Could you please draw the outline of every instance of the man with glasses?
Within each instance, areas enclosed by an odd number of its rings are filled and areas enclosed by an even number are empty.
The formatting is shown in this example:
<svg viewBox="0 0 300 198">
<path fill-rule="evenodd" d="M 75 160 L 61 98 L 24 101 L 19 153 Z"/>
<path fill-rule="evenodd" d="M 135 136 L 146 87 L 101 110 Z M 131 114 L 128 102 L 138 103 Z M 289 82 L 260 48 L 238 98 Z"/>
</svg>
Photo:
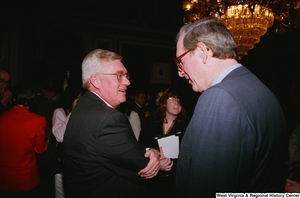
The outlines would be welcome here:
<svg viewBox="0 0 300 198">
<path fill-rule="evenodd" d="M 12 93 L 10 89 L 9 88 L 10 79 L 10 75 L 7 70 L 0 68 L 0 115 L 5 111 L 9 109 L 12 105 L 11 98 L 12 100 Z"/>
<path fill-rule="evenodd" d="M 283 192 L 284 182 L 285 122 L 282 110 L 278 101 L 272 92 L 255 76 L 245 67 L 237 62 L 237 47 L 233 37 L 229 31 L 220 20 L 213 18 L 206 18 L 184 26 L 180 30 L 177 36 L 177 48 L 175 62 L 178 67 L 178 75 L 185 78 L 196 92 L 201 92 L 191 120 L 182 140 L 178 162 L 176 184 L 178 197 L 215 197 L 217 192 Z"/>
<path fill-rule="evenodd" d="M 144 184 L 145 180 L 154 177 L 160 168 L 159 153 L 156 149 L 147 149 L 142 144 L 138 143 L 135 137 L 130 124 L 126 116 L 115 108 L 126 101 L 126 92 L 127 88 L 130 84 L 128 72 L 121 61 L 121 56 L 113 52 L 101 49 L 97 49 L 87 54 L 82 63 L 82 79 L 83 87 L 88 90 L 79 100 L 71 115 L 65 132 L 63 145 L 65 157 L 66 179 L 67 184 L 66 195 L 70 197 L 87 197 L 91 198 L 108 197 L 148 197 Z"/>
</svg>

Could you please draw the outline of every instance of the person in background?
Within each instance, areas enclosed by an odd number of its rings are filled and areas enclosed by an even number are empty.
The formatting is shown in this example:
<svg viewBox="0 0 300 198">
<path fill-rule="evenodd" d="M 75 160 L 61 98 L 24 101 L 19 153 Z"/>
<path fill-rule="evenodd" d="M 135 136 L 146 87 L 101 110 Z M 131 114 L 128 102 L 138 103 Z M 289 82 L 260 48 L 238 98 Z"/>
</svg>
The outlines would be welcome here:
<svg viewBox="0 0 300 198">
<path fill-rule="evenodd" d="M 134 106 L 134 110 L 137 110 L 145 105 L 146 99 L 146 94 L 144 90 L 143 92 L 140 88 L 139 90 L 135 92 L 134 97 L 134 104 L 137 106 Z"/>
<path fill-rule="evenodd" d="M 53 85 L 47 85 L 42 89 L 44 97 L 54 101 L 57 107 L 60 106 L 61 102 L 61 95 L 60 95 L 57 87 Z"/>
<path fill-rule="evenodd" d="M 52 86 L 47 84 L 43 86 L 42 91 L 38 96 L 36 101 L 36 105 L 32 108 L 32 111 L 46 118 L 47 123 L 46 128 L 47 137 L 49 137 L 51 135 L 52 123 L 52 118 L 54 110 L 57 108 L 57 104 L 56 103 L 53 99 L 49 97 L 49 93 L 53 90 Z"/>
<path fill-rule="evenodd" d="M 155 101 L 155 104 L 158 106 L 160 99 L 162 96 L 164 92 L 165 91 L 159 91 L 157 94 Z"/>
<path fill-rule="evenodd" d="M 300 124 L 298 124 L 294 130 L 292 132 L 289 138 L 288 145 L 288 159 L 286 162 L 286 166 L 288 175 L 286 180 L 285 191 L 291 193 L 300 193 Z"/>
<path fill-rule="evenodd" d="M 215 197 L 216 192 L 284 192 L 285 174 L 284 162 L 286 157 L 286 131 L 284 114 L 278 100 L 270 90 L 253 74 L 248 69 L 237 62 L 237 48 L 234 38 L 222 21 L 215 18 L 210 17 L 196 21 L 181 28 L 177 36 L 176 57 L 174 60 L 178 67 L 178 75 L 185 78 L 196 92 L 202 92 L 199 98 L 191 119 L 181 143 L 177 167 L 176 182 L 176 193 L 178 197 Z"/>
<path fill-rule="evenodd" d="M 10 83 L 10 75 L 6 69 L 0 68 L 0 115 L 5 111 L 14 106 L 14 101 L 11 99 L 13 99 L 12 94 L 13 96 L 12 91 L 9 87 Z"/>
<path fill-rule="evenodd" d="M 17 105 L 4 112 L 0 117 L 0 197 L 4 198 L 8 197 L 21 198 L 39 198 L 39 191 L 40 177 L 36 159 L 36 154 L 40 154 L 47 150 L 48 145 L 46 141 L 46 131 L 45 133 L 46 122 L 45 118 L 29 111 L 29 107 L 34 103 L 35 97 L 35 90 L 29 83 L 21 82 L 16 88 L 14 93 Z"/>
<path fill-rule="evenodd" d="M 125 102 L 121 104 L 115 109 L 117 109 L 123 113 L 125 114 L 128 119 L 130 123 L 135 136 L 138 141 L 138 139 L 140 134 L 141 128 L 141 123 L 140 118 L 138 114 L 138 113 L 133 110 L 132 104 L 133 103 Z"/>
<path fill-rule="evenodd" d="M 84 94 L 86 90 L 82 88 L 74 91 L 75 92 L 71 94 L 69 104 L 64 107 L 60 107 L 54 110 L 52 118 L 52 133 L 57 141 L 57 142 L 62 143 L 66 127 L 67 124 L 70 116 L 80 97 Z"/>
<path fill-rule="evenodd" d="M 157 103 L 157 108 L 155 112 L 150 116 L 146 118 L 142 125 L 142 128 L 139 140 L 141 143 L 149 147 L 158 148 L 157 139 L 165 136 L 174 135 L 178 135 L 180 140 L 181 139 L 186 129 L 188 123 L 188 119 L 185 112 L 185 108 L 183 106 L 184 102 L 183 101 L 184 97 L 178 88 L 174 87 L 169 87 L 166 91 L 162 93 Z M 175 197 L 175 181 L 176 165 L 177 159 L 171 159 L 163 155 L 163 148 L 161 151 L 162 156 L 161 159 L 161 169 L 155 179 L 148 182 L 149 184 L 149 188 L 152 193 L 153 197 L 163 197 L 161 198 Z"/>
<path fill-rule="evenodd" d="M 148 104 L 149 105 L 144 106 L 141 110 L 143 115 L 144 115 L 144 119 L 143 120 L 148 117 L 154 113 L 158 105 L 158 102 L 164 91 L 159 91 L 159 92 L 155 94 L 156 95 L 150 97 Z"/>
<path fill-rule="evenodd" d="M 48 145 L 48 149 L 44 152 L 41 154 L 37 155 L 37 161 L 39 169 L 41 180 L 41 190 L 46 194 L 50 196 L 54 196 L 55 188 L 54 176 L 55 172 L 53 164 L 53 156 L 55 152 L 56 143 L 57 143 L 55 139 L 52 134 L 52 119 L 53 113 L 57 106 L 54 100 L 47 98 L 45 94 L 45 90 L 49 90 L 52 89 L 50 85 L 47 84 L 43 86 L 41 94 L 37 96 L 36 102 L 35 104 L 31 109 L 31 111 L 38 114 L 39 115 L 43 116 L 46 120 L 46 130 L 45 128 L 47 139 Z"/>
<path fill-rule="evenodd" d="M 69 94 L 71 95 L 70 97 L 72 101 L 69 105 L 67 104 L 65 108 L 61 107 L 54 110 L 52 120 L 52 133 L 54 136 L 57 142 L 57 152 L 62 152 L 62 147 L 63 139 L 66 127 L 70 116 L 72 111 L 75 107 L 80 97 L 84 94 L 86 90 L 82 88 L 80 89 L 75 89 L 74 93 Z M 63 198 L 65 197 L 64 193 L 63 182 L 63 170 L 62 170 L 55 174 L 55 197 L 58 198 Z M 53 159 L 56 160 L 61 160 L 63 161 L 62 153 L 57 155 L 61 158 L 59 159 Z"/>
<path fill-rule="evenodd" d="M 295 129 L 292 132 L 288 140 L 288 154 L 289 158 L 287 162 L 286 161 L 287 169 L 290 171 L 294 171 L 295 169 L 299 169 L 298 172 L 300 173 L 300 135 L 300 122 Z M 300 181 L 300 174 L 297 175 L 297 176 Z"/>
<path fill-rule="evenodd" d="M 141 123 L 142 122 L 144 118 L 144 113 L 143 108 L 146 102 L 146 91 L 141 88 L 137 89 L 133 94 L 133 101 L 127 101 L 132 103 L 132 109 L 136 112 L 137 112 L 140 118 Z"/>
<path fill-rule="evenodd" d="M 67 186 L 65 190 L 67 197 L 87 197 L 91 198 L 106 197 L 147 197 L 148 194 L 144 185 L 145 180 L 152 178 L 156 175 L 160 168 L 159 155 L 158 150 L 152 149 L 148 149 L 137 141 L 130 125 L 129 121 L 124 114 L 114 108 L 126 101 L 126 92 L 127 88 L 130 84 L 129 75 L 121 60 L 121 56 L 113 52 L 101 49 L 96 49 L 87 54 L 82 63 L 82 81 L 83 87 L 87 89 L 86 93 L 80 98 L 69 119 L 63 141 L 65 169 L 65 175 Z"/>
</svg>

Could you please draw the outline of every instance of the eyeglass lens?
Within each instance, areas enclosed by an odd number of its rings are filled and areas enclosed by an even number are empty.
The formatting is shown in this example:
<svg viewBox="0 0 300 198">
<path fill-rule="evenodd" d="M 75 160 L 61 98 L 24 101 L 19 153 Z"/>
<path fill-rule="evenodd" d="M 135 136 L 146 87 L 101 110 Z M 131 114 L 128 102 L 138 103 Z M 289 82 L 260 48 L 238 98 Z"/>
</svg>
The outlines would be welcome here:
<svg viewBox="0 0 300 198">
<path fill-rule="evenodd" d="M 184 71 L 183 68 L 182 58 L 189 52 L 192 50 L 188 50 L 176 58 L 174 58 L 174 61 L 178 67 L 179 72 L 180 71 Z"/>
<path fill-rule="evenodd" d="M 174 101 L 179 102 L 180 100 L 181 99 L 174 97 L 169 97 L 168 100 L 172 101 L 170 102 L 176 102 Z"/>
<path fill-rule="evenodd" d="M 116 72 L 118 73 L 116 73 L 118 81 L 121 82 L 124 80 L 123 77 L 127 77 L 125 78 L 129 79 L 129 73 Z"/>
</svg>

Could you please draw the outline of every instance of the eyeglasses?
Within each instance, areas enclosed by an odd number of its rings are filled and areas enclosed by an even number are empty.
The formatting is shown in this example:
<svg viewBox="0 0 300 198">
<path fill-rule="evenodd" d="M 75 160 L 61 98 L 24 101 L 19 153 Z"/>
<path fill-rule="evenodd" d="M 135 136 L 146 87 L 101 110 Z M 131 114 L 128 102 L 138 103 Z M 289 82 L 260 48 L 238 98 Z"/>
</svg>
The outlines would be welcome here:
<svg viewBox="0 0 300 198">
<path fill-rule="evenodd" d="M 117 76 L 117 80 L 121 83 L 124 79 L 124 77 L 128 79 L 129 81 L 130 75 L 129 73 L 124 73 L 121 71 L 119 71 L 115 73 L 103 73 L 99 75 L 113 75 Z"/>
<path fill-rule="evenodd" d="M 178 102 L 179 104 L 180 100 L 181 99 L 174 97 L 169 97 L 168 100 L 173 103 Z"/>
<path fill-rule="evenodd" d="M 0 79 L 0 83 L 3 84 L 1 83 L 5 84 L 3 83 L 10 84 L 10 80 L 6 81 L 5 79 L 1 78 Z"/>
<path fill-rule="evenodd" d="M 179 56 L 175 58 L 174 59 L 175 64 L 177 65 L 178 69 L 180 72 L 184 72 L 183 68 L 183 64 L 182 59 L 187 53 L 191 51 L 192 50 L 188 50 Z"/>
</svg>

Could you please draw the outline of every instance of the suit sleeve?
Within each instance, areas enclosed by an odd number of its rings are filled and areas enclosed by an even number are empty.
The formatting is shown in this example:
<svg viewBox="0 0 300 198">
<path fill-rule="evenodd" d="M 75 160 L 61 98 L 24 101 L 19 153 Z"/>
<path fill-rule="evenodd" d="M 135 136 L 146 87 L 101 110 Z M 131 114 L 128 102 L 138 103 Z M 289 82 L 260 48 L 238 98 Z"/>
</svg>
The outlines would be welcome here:
<svg viewBox="0 0 300 198">
<path fill-rule="evenodd" d="M 146 118 L 142 124 L 142 128 L 140 133 L 139 142 L 142 144 L 148 146 L 146 147 L 156 148 L 158 149 L 155 141 L 154 138 L 156 136 L 154 132 L 155 130 L 158 134 L 161 133 L 161 130 L 157 131 L 156 127 L 156 123 L 155 123 L 153 118 L 150 116 Z"/>
<path fill-rule="evenodd" d="M 126 116 L 118 112 L 107 116 L 101 125 L 101 135 L 98 137 L 96 137 L 98 144 L 99 148 L 97 150 L 99 156 L 102 156 L 99 158 L 99 163 L 101 163 L 109 169 L 116 173 L 118 175 L 128 178 L 129 180 L 133 179 L 132 172 L 139 177 L 137 173 L 147 165 L 150 159 L 144 157 L 145 151 L 145 146 L 141 145 L 136 139 L 132 130 L 129 122 Z"/>
</svg>

